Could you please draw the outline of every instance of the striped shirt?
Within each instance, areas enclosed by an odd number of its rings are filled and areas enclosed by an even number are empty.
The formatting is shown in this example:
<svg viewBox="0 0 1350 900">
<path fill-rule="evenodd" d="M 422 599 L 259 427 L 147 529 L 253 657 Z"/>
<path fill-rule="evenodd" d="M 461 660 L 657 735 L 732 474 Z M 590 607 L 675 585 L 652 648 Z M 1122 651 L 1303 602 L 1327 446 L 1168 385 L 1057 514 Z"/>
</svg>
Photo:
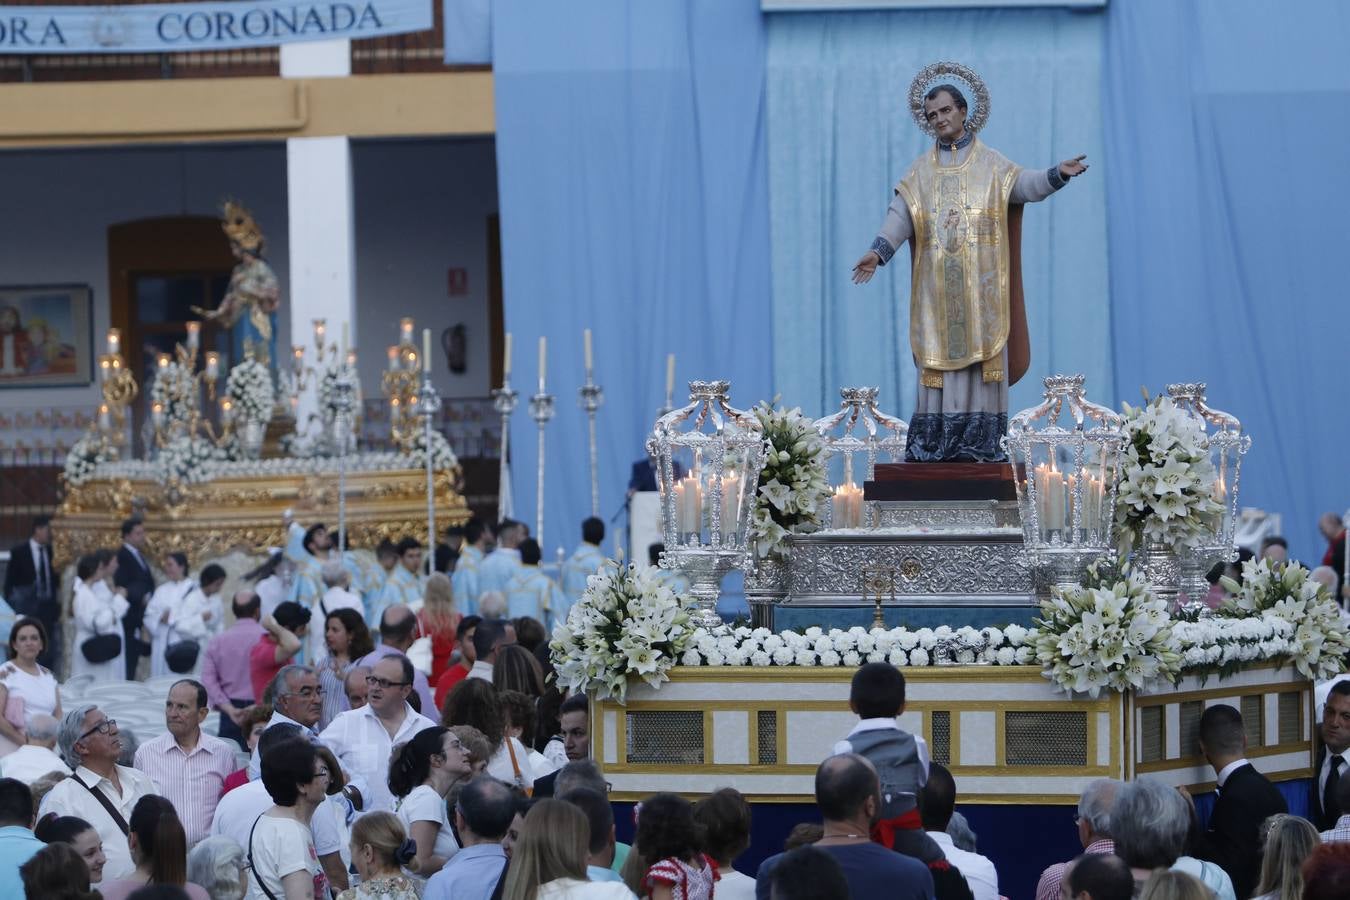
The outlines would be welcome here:
<svg viewBox="0 0 1350 900">
<path fill-rule="evenodd" d="M 1052 864 L 1044 870 L 1038 884 L 1036 892 L 1036 900 L 1059 900 L 1063 876 L 1068 864 L 1067 862 Z M 1111 854 L 1115 852 L 1113 839 L 1099 839 L 1089 844 L 1084 850 L 1084 854 Z"/>
<path fill-rule="evenodd" d="M 238 766 L 231 744 L 199 730 L 197 744 L 190 754 L 182 749 L 171 732 L 166 732 L 140 746 L 135 757 L 135 767 L 152 779 L 159 794 L 167 798 L 177 810 L 184 827 L 189 849 L 209 835 L 214 811 L 221 795 L 224 781 Z"/>
<path fill-rule="evenodd" d="M 1322 843 L 1350 841 L 1350 814 L 1346 814 L 1339 817 L 1332 829 L 1319 833 Z"/>
</svg>

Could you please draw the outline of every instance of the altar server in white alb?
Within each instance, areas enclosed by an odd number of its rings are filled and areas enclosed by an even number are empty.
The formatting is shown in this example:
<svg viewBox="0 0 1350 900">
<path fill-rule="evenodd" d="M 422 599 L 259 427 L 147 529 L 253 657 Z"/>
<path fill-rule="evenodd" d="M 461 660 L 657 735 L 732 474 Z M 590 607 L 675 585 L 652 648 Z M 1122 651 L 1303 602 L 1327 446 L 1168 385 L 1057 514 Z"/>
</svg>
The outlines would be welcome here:
<svg viewBox="0 0 1350 900">
<path fill-rule="evenodd" d="M 541 549 L 535 539 L 526 539 L 519 547 L 521 565 L 509 583 L 507 591 L 507 615 L 511 620 L 527 615 L 542 622 L 550 631 L 560 609 L 566 610 L 567 601 L 558 585 L 540 569 Z"/>
<path fill-rule="evenodd" d="M 285 553 L 294 566 L 295 570 L 288 599 L 298 603 L 309 610 L 324 592 L 320 571 L 322 565 L 331 555 L 332 540 L 324 524 L 315 524 L 306 529 L 287 518 L 288 538 Z"/>
<path fill-rule="evenodd" d="M 209 635 L 208 619 L 211 614 L 208 601 L 194 580 L 188 577 L 188 561 L 186 555 L 180 552 L 166 554 L 162 564 L 167 579 L 158 586 L 146 606 L 144 624 L 151 634 L 151 677 L 172 674 L 173 670 L 166 658 L 166 651 L 172 644 L 193 641 L 199 643 L 196 661 L 182 672 L 196 671 L 200 668 L 201 652 Z"/>
<path fill-rule="evenodd" d="M 528 536 L 528 530 L 523 523 L 507 519 L 498 526 L 498 546 L 486 557 L 479 568 L 478 587 L 479 597 L 484 593 L 493 591 L 505 593 L 511 580 L 521 565 L 519 546 Z"/>
<path fill-rule="evenodd" d="M 912 462 L 949 461 L 996 462 L 1007 459 L 999 443 L 1007 428 L 1008 387 L 1025 374 L 1031 358 L 1020 274 L 1021 213 L 1025 203 L 1043 200 L 1088 169 L 1081 155 L 1047 168 L 1026 170 L 1010 161 L 976 137 L 990 113 L 988 90 L 977 74 L 961 64 L 942 62 L 925 67 L 910 84 L 909 109 L 919 127 L 936 140 L 932 149 L 918 158 L 898 184 L 878 236 L 853 269 L 853 282 L 863 284 L 908 240 L 912 250 L 909 339 L 911 353 L 920 371 L 917 403 L 909 424 L 905 459 Z"/>
<path fill-rule="evenodd" d="M 486 522 L 474 517 L 465 525 L 463 544 L 451 578 L 454 597 L 461 613 L 465 615 L 478 615 L 477 603 L 480 591 L 479 582 L 479 570 L 492 544 L 494 537 L 492 530 Z"/>
<path fill-rule="evenodd" d="M 565 620 L 568 609 L 580 599 L 586 588 L 589 577 L 601 569 L 607 561 L 602 547 L 605 536 L 604 521 L 596 517 L 589 517 L 582 522 L 582 541 L 564 564 L 561 579 L 561 589 L 566 598 L 566 608 L 555 610 L 557 620 Z"/>
<path fill-rule="evenodd" d="M 124 589 L 113 590 L 107 581 L 115 574 L 118 565 L 117 558 L 111 551 L 100 550 L 82 557 L 77 562 L 72 607 L 75 629 L 70 675 L 90 674 L 97 681 L 121 681 L 125 678 L 123 620 L 129 608 Z"/>
<path fill-rule="evenodd" d="M 396 544 L 398 562 L 389 573 L 388 577 L 374 607 L 368 613 L 377 625 L 386 609 L 396 606 L 407 606 L 414 609 L 419 608 L 423 597 L 424 578 L 421 573 L 424 556 L 424 547 L 416 538 L 405 537 Z"/>
</svg>

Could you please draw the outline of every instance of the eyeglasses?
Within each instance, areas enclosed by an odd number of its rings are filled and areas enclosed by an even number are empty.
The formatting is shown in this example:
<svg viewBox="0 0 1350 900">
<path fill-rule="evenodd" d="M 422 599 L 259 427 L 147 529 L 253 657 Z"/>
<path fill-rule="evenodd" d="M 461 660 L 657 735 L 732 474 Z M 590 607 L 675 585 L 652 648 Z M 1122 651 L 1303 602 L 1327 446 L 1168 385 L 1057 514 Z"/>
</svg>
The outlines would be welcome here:
<svg viewBox="0 0 1350 900">
<path fill-rule="evenodd" d="M 366 677 L 366 684 L 372 687 L 378 687 L 382 689 L 387 689 L 391 687 L 404 686 L 410 686 L 411 682 L 393 682 L 386 679 L 371 675 Z"/>
<path fill-rule="evenodd" d="M 115 719 L 105 719 L 82 734 L 77 740 L 77 742 L 95 733 L 103 735 L 107 735 L 117 730 L 117 723 Z"/>
</svg>

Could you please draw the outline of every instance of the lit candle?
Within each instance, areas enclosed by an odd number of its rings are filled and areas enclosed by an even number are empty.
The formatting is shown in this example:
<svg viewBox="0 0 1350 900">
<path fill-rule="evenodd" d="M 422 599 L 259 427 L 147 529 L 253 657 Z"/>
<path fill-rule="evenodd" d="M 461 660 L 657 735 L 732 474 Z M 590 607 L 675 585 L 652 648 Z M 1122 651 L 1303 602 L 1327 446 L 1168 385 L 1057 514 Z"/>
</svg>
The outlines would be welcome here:
<svg viewBox="0 0 1350 900">
<path fill-rule="evenodd" d="M 503 385 L 509 383 L 511 370 L 512 352 L 512 333 L 506 332 L 504 338 L 503 367 L 503 375 L 502 377 Z"/>
<path fill-rule="evenodd" d="M 741 483 L 738 475 L 725 475 L 721 480 L 722 499 L 721 504 L 721 529 L 724 534 L 731 533 L 735 531 L 740 509 L 740 491 Z"/>
<path fill-rule="evenodd" d="M 585 369 L 588 375 L 593 371 L 593 355 L 592 330 L 588 328 L 583 331 L 584 355 L 584 363 Z"/>
<path fill-rule="evenodd" d="M 190 351 L 195 351 L 199 348 L 200 334 L 200 322 L 190 322 L 186 324 L 187 332 L 187 346 Z"/>
<path fill-rule="evenodd" d="M 1226 485 L 1224 475 L 1220 472 L 1215 482 L 1212 495 L 1214 500 L 1224 505 L 1226 498 Z"/>
<path fill-rule="evenodd" d="M 697 533 L 701 532 L 702 512 L 701 488 L 698 476 L 693 472 L 689 472 L 676 486 L 676 497 L 678 530 L 682 534 Z"/>
<path fill-rule="evenodd" d="M 408 350 L 406 356 L 409 369 L 415 370 L 418 366 L 418 354 L 416 350 Z"/>
<path fill-rule="evenodd" d="M 222 420 L 227 421 L 231 419 L 233 414 L 233 403 L 229 397 L 221 397 L 220 404 Z"/>
<path fill-rule="evenodd" d="M 346 351 L 345 356 L 347 366 L 353 368 L 356 366 L 357 360 L 357 351 L 354 347 Z"/>
<path fill-rule="evenodd" d="M 156 359 L 158 368 L 162 370 L 168 367 L 170 360 L 169 354 L 164 353 L 158 353 Z"/>
<path fill-rule="evenodd" d="M 303 369 L 304 347 L 301 345 L 293 345 L 293 370 L 297 374 L 301 373 Z"/>
<path fill-rule="evenodd" d="M 422 369 L 424 373 L 430 373 L 431 349 L 431 330 L 424 328 L 422 333 L 423 341 L 423 346 Z"/>
<path fill-rule="evenodd" d="M 389 371 L 397 371 L 399 362 L 399 350 L 398 346 L 392 345 L 387 348 L 388 366 Z"/>
<path fill-rule="evenodd" d="M 673 397 L 674 384 L 675 374 L 675 354 L 671 353 L 667 355 L 666 366 L 666 385 L 665 390 L 666 396 L 668 403 Z"/>
<path fill-rule="evenodd" d="M 205 373 L 208 380 L 217 380 L 219 373 L 219 353 L 212 351 L 208 351 L 205 356 Z"/>
<path fill-rule="evenodd" d="M 538 352 L 538 370 L 539 394 L 545 393 L 546 375 L 547 341 L 546 336 L 539 337 Z"/>
<path fill-rule="evenodd" d="M 322 347 L 325 341 L 326 329 L 326 319 L 322 318 L 313 319 L 314 336 L 315 342 L 318 347 Z"/>
<path fill-rule="evenodd" d="M 100 384 L 107 380 L 110 371 L 111 361 L 105 358 L 100 360 Z"/>
<path fill-rule="evenodd" d="M 104 431 L 110 430 L 111 424 L 110 410 L 107 404 L 101 404 L 99 408 L 98 417 L 98 424 L 100 429 Z"/>
<path fill-rule="evenodd" d="M 164 406 L 160 403 L 156 403 L 152 405 L 152 421 L 157 428 L 162 426 L 164 418 Z"/>
<path fill-rule="evenodd" d="M 120 330 L 116 328 L 110 328 L 107 333 L 107 353 L 110 355 L 118 355 L 120 352 Z"/>
<path fill-rule="evenodd" d="M 412 343 L 412 339 L 414 324 L 414 320 L 409 317 L 405 317 L 400 320 L 400 340 L 402 344 L 407 345 Z"/>
</svg>

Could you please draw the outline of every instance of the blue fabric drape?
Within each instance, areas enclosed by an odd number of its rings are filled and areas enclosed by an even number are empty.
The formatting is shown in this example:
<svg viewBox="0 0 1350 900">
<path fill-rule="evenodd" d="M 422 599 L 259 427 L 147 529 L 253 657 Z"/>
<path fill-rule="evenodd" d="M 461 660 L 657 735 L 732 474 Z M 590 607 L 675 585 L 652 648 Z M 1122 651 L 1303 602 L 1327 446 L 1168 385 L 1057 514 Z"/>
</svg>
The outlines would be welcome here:
<svg viewBox="0 0 1350 900">
<path fill-rule="evenodd" d="M 545 555 L 579 540 L 578 522 L 590 509 L 585 416 L 576 407 L 576 391 L 583 379 L 582 329 L 594 329 L 598 379 L 607 393 L 599 419 L 602 512 L 606 517 L 622 503 L 630 464 L 644 455 L 643 444 L 663 400 L 666 353 L 677 354 L 677 403 L 688 397 L 682 385 L 692 378 L 725 377 L 732 381 L 732 402 L 747 406 L 770 392 L 770 291 L 763 94 L 763 32 L 758 0 L 597 0 L 580 4 L 535 0 L 497 0 L 493 10 L 493 48 L 506 324 L 517 346 L 514 383 L 528 395 L 535 384 L 534 346 L 539 335 L 549 335 L 548 387 L 558 398 L 559 414 L 548 429 Z M 522 405 L 511 432 L 516 516 L 534 525 L 536 430 Z"/>
<path fill-rule="evenodd" d="M 955 59 L 972 66 L 990 85 L 992 115 L 981 137 L 1013 161 L 1028 167 L 1047 167 L 1078 153 L 1087 153 L 1094 169 L 1042 204 L 1028 206 L 1024 219 L 1022 258 L 1032 349 L 1031 370 L 1009 397 L 1014 412 L 1040 398 L 1042 377 L 1053 372 L 1085 372 L 1090 394 L 1100 398 L 1109 391 L 1110 357 L 1099 77 L 1102 15 L 1050 10 L 959 10 L 774 15 L 768 17 L 769 162 L 774 274 L 775 387 L 787 401 L 819 414 L 837 407 L 839 386 L 880 384 L 882 408 L 908 416 L 916 399 L 916 378 L 908 338 L 909 253 L 906 247 L 865 287 L 851 284 L 850 269 L 871 243 L 897 183 L 913 160 L 933 145 L 909 117 L 907 91 L 915 72 L 934 60 Z"/>
<path fill-rule="evenodd" d="M 1345 248 L 1344 200 L 1350 193 L 1350 171 L 1339 162 L 1350 135 L 1350 72 L 1343 63 L 1350 40 L 1350 7 L 1335 0 L 1304 0 L 1278 8 L 1252 0 L 1189 0 L 1183 3 L 1152 1 L 1110 4 L 1107 20 L 1103 103 L 1107 145 L 1113 341 L 1117 388 L 1122 398 L 1137 401 L 1141 383 L 1159 391 L 1166 382 L 1206 379 L 1212 404 L 1237 414 L 1255 441 L 1242 473 L 1242 503 L 1283 512 L 1292 555 L 1316 565 L 1326 544 L 1316 533 L 1316 515 L 1325 510 L 1342 510 L 1350 499 L 1342 468 L 1350 423 L 1340 412 L 1349 315 L 1340 264 Z"/>
<path fill-rule="evenodd" d="M 442 0 L 445 63 L 460 65 L 487 64 L 492 63 L 492 0 Z"/>
</svg>

